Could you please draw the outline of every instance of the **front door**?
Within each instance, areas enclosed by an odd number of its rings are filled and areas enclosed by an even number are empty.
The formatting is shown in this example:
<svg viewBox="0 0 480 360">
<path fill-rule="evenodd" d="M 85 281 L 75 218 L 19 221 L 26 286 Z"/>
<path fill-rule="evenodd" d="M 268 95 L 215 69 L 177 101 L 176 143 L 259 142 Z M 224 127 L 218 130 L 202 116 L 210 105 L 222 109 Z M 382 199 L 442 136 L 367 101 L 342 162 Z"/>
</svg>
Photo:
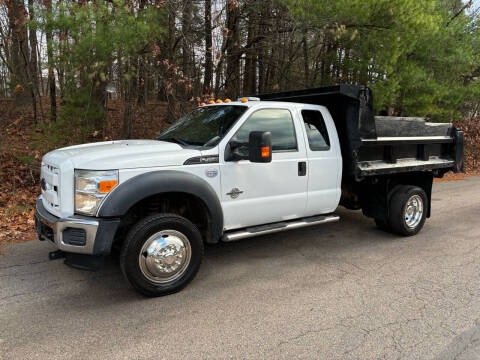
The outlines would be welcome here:
<svg viewBox="0 0 480 360">
<path fill-rule="evenodd" d="M 272 136 L 272 163 L 252 163 L 247 160 L 233 161 L 227 161 L 220 159 L 222 206 L 224 213 L 224 223 L 227 230 L 287 220 L 302 217 L 305 212 L 307 201 L 307 178 L 304 165 L 307 161 L 305 146 L 303 139 L 301 124 L 295 122 L 291 111 L 287 109 L 272 108 L 258 110 L 252 113 L 231 139 L 241 145 L 241 150 L 248 153 L 248 139 L 251 131 L 270 131 Z"/>
</svg>

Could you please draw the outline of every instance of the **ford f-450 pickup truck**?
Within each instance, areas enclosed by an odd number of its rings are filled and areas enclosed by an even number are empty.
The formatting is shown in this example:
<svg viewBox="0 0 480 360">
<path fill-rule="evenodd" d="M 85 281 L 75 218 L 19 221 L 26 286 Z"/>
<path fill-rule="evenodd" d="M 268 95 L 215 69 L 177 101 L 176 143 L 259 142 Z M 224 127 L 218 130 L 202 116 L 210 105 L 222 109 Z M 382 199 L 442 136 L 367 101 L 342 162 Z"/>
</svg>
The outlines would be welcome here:
<svg viewBox="0 0 480 360">
<path fill-rule="evenodd" d="M 341 85 L 336 86 L 247 97 L 234 101 L 219 101 L 196 108 L 152 140 L 132 140 L 91 143 L 54 150 L 43 157 L 41 168 L 41 193 L 36 204 L 35 223 L 39 238 L 53 243 L 58 250 L 50 254 L 63 255 L 67 264 L 81 268 L 94 268 L 114 248 L 120 250 L 120 266 L 126 278 L 137 291 L 149 296 L 166 295 L 180 290 L 192 280 L 200 267 L 205 243 L 234 240 L 337 221 L 336 209 L 340 204 L 349 209 L 361 209 L 364 215 L 373 218 L 380 229 L 404 236 L 414 235 L 422 228 L 431 211 L 431 194 L 433 177 L 440 177 L 448 171 L 463 172 L 463 133 L 449 124 L 433 124 L 419 118 L 374 117 L 371 90 L 363 86 Z"/>
</svg>

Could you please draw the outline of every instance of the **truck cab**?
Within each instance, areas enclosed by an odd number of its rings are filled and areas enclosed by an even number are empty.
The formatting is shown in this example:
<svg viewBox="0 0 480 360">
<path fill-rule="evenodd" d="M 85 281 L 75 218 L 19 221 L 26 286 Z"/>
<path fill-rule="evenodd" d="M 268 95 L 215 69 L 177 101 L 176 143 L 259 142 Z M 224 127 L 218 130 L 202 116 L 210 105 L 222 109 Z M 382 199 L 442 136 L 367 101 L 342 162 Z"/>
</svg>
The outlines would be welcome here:
<svg viewBox="0 0 480 360">
<path fill-rule="evenodd" d="M 387 178 L 382 173 L 366 182 L 361 176 L 341 176 L 351 166 L 341 157 L 346 148 L 337 130 L 339 126 L 325 105 L 305 102 L 261 100 L 257 98 L 243 98 L 236 101 L 217 101 L 194 109 L 153 140 L 127 140 L 78 145 L 55 150 L 45 155 L 42 160 L 41 177 L 42 192 L 37 201 L 35 217 L 36 229 L 40 239 L 53 243 L 69 265 L 80 268 L 94 268 L 115 248 L 120 249 L 120 265 L 126 278 L 137 291 L 149 296 L 166 295 L 180 290 L 191 281 L 199 269 L 205 243 L 233 240 L 335 221 L 340 218 L 333 213 L 341 201 L 345 204 L 357 203 L 367 216 L 375 217 L 379 226 L 403 232 L 399 225 L 389 219 L 391 196 L 398 197 L 399 217 L 405 227 L 404 235 L 412 235 L 420 230 L 429 212 L 431 176 L 420 174 L 418 179 L 411 182 L 415 187 L 406 189 L 405 173 L 413 170 L 391 170 L 400 174 Z M 395 195 L 400 188 L 410 196 Z M 348 151 L 348 160 L 353 154 Z"/>
<path fill-rule="evenodd" d="M 220 183 L 216 185 L 224 216 L 224 227 L 226 231 L 257 225 L 271 223 L 333 212 L 338 205 L 341 193 L 341 174 L 342 168 L 341 153 L 335 127 L 328 111 L 325 107 L 292 103 L 249 101 L 248 108 L 242 117 L 211 152 L 219 156 L 218 170 Z M 269 132 L 271 136 L 271 161 L 262 163 L 254 162 L 248 159 L 248 150 L 249 137 L 251 132 Z"/>
</svg>

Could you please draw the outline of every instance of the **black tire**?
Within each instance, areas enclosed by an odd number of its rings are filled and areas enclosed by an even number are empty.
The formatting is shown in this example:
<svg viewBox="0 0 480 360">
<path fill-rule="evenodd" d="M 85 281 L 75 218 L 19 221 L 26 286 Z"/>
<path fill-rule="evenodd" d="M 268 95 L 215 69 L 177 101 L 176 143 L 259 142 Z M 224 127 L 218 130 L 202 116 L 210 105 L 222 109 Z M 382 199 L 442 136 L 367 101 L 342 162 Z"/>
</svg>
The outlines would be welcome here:
<svg viewBox="0 0 480 360">
<path fill-rule="evenodd" d="M 201 235 L 197 227 L 190 221 L 180 216 L 173 214 L 156 214 L 141 220 L 130 230 L 123 244 L 120 256 L 120 266 L 125 277 L 137 291 L 147 296 L 154 297 L 168 295 L 179 291 L 185 287 L 195 276 L 199 269 L 203 255 L 204 250 L 204 246 Z M 187 238 L 190 246 L 191 255 L 190 260 L 184 271 L 178 278 L 166 283 L 158 283 L 151 280 L 142 272 L 139 256 L 143 246 L 155 233 L 169 230 L 179 232 Z"/>
<path fill-rule="evenodd" d="M 391 230 L 390 226 L 386 220 L 376 218 L 374 219 L 376 224 L 377 228 L 383 231 L 385 231 L 390 232 Z"/>
<path fill-rule="evenodd" d="M 388 223 L 392 232 L 404 236 L 412 236 L 416 234 L 421 230 L 425 223 L 428 205 L 428 200 L 424 190 L 416 186 L 404 185 L 397 188 L 390 199 L 389 208 L 389 219 Z M 421 199 L 423 211 L 414 226 L 408 226 L 406 218 L 406 209 L 409 199 L 416 196 L 417 199 Z"/>
</svg>

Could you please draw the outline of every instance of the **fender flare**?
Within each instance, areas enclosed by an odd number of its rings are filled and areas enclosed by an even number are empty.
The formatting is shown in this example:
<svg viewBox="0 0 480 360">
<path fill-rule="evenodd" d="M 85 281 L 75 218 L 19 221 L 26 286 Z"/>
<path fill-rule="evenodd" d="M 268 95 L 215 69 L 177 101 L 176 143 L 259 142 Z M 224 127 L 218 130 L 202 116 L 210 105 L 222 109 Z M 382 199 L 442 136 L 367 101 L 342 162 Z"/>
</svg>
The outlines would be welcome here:
<svg viewBox="0 0 480 360">
<path fill-rule="evenodd" d="M 144 173 L 129 179 L 114 189 L 106 198 L 100 207 L 97 213 L 97 217 L 121 217 L 125 215 L 131 207 L 147 197 L 164 193 L 179 192 L 192 195 L 200 199 L 204 204 L 208 210 L 211 223 L 210 228 L 212 236 L 209 242 L 218 242 L 223 233 L 223 213 L 221 205 L 217 195 L 213 188 L 204 180 L 192 174 L 184 172 L 172 170 L 161 170 Z"/>
</svg>

